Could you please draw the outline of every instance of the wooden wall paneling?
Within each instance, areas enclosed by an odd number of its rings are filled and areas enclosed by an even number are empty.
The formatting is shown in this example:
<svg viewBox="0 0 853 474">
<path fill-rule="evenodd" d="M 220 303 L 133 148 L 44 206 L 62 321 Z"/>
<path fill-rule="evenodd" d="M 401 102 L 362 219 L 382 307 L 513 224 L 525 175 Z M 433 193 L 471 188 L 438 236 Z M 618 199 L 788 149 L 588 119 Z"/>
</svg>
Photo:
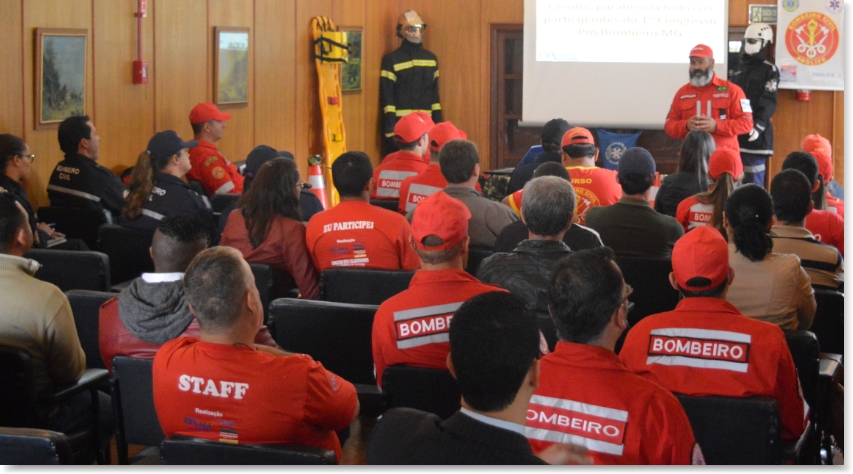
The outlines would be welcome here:
<svg viewBox="0 0 853 474">
<path fill-rule="evenodd" d="M 776 5 L 778 0 L 729 0 L 729 26 L 749 26 L 749 5 Z"/>
<path fill-rule="evenodd" d="M 381 120 L 379 90 L 379 85 L 382 57 L 397 48 L 400 40 L 395 37 L 395 29 L 397 13 L 394 3 L 383 0 L 367 0 L 365 21 L 363 50 L 363 86 L 362 90 L 364 115 L 363 114 L 364 151 L 370 156 L 375 166 L 379 164 L 381 151 Z"/>
<path fill-rule="evenodd" d="M 817 133 L 832 140 L 833 132 L 837 126 L 843 128 L 843 113 L 837 117 L 833 116 L 834 93 L 829 91 L 811 91 L 811 101 L 801 101 L 795 100 L 795 90 L 781 89 L 778 95 L 777 110 L 772 119 L 774 127 L 774 153 L 770 168 L 772 177 L 781 170 L 781 164 L 787 154 L 793 151 L 800 150 L 800 142 L 803 137 L 809 134 Z M 836 169 L 843 167 L 843 163 L 837 162 Z M 835 154 L 838 160 L 843 156 Z"/>
<path fill-rule="evenodd" d="M 87 77 L 85 92 L 86 111 L 97 128 L 97 118 L 94 114 L 93 79 L 92 0 L 29 0 L 23 3 L 23 47 L 24 53 L 23 88 L 24 92 L 23 125 L 26 131 L 24 135 L 32 152 L 38 156 L 33 166 L 33 171 L 26 184 L 30 199 L 34 207 L 48 204 L 46 189 L 50 174 L 57 163 L 63 159 L 63 155 L 58 146 L 56 129 L 52 128 L 34 130 L 34 73 L 35 29 L 40 27 L 51 28 L 80 28 L 88 30 L 86 58 Z"/>
<path fill-rule="evenodd" d="M 113 0 L 93 0 L 94 10 L 94 54 L 96 59 L 94 75 L 96 128 L 102 138 L 99 163 L 119 174 L 126 168 L 135 164 L 138 154 L 145 149 L 149 140 L 154 133 L 154 83 L 150 75 L 153 70 L 153 37 L 154 21 L 150 11 L 148 16 L 142 20 L 143 42 L 143 59 L 149 61 L 149 84 L 133 85 L 132 80 L 132 63 L 137 57 L 137 33 L 136 2 L 117 2 Z"/>
<path fill-rule="evenodd" d="M 22 94 L 25 88 L 22 68 L 24 61 L 24 33 L 22 20 L 22 0 L 0 0 L 0 9 L 6 19 L 4 28 L 0 29 L 0 44 L 4 45 L 0 50 L 0 64 L 6 65 L 3 69 L 7 72 L 0 74 L 0 133 L 9 133 L 24 138 L 25 132 L 24 118 Z"/>
<path fill-rule="evenodd" d="M 364 91 L 366 87 L 363 73 L 362 84 L 362 89 L 358 91 L 342 92 L 342 100 L 347 150 L 358 151 L 365 151 L 365 147 L 367 136 L 366 130 L 368 126 L 365 115 L 365 102 Z M 364 34 L 365 29 L 367 5 L 363 2 L 344 1 L 339 2 L 340 7 L 335 9 L 335 15 L 333 20 L 338 28 L 345 27 L 361 27 Z M 364 46 L 361 47 L 363 54 Z"/>
</svg>

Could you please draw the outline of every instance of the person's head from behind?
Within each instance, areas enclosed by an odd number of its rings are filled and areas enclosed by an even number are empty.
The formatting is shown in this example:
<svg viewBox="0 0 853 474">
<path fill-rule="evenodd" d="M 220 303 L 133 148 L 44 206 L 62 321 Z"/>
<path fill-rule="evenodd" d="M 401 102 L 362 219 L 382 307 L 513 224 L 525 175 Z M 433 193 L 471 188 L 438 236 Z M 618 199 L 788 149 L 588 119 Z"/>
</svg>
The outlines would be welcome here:
<svg viewBox="0 0 853 474">
<path fill-rule="evenodd" d="M 723 222 L 723 212 L 727 198 L 741 183 L 743 172 L 743 168 L 740 156 L 730 149 L 717 149 L 710 155 L 708 174 L 710 185 L 709 191 L 703 194 L 704 200 L 709 203 L 713 204 L 713 210 L 707 225 L 715 228 L 722 233 L 725 233 Z"/>
<path fill-rule="evenodd" d="M 599 248 L 574 252 L 561 259 L 553 270 L 548 289 L 549 310 L 556 327 L 558 336 L 561 340 L 580 344 L 601 345 L 612 350 L 618 337 L 627 326 L 627 289 L 620 270 L 614 260 L 614 252 L 608 247 Z"/>
<path fill-rule="evenodd" d="M 572 165 L 571 160 L 591 160 L 594 162 L 598 156 L 598 149 L 595 145 L 594 138 L 588 129 L 580 127 L 573 127 L 564 133 L 561 140 L 562 160 L 564 165 Z"/>
<path fill-rule="evenodd" d="M 702 130 L 693 130 L 687 134 L 680 149 L 679 155 L 678 172 L 690 173 L 696 176 L 697 181 L 702 189 L 707 189 L 708 184 L 707 182 L 708 162 L 711 155 L 716 149 L 716 145 L 711 134 Z"/>
<path fill-rule="evenodd" d="M 59 126 L 57 135 L 61 151 L 66 155 L 80 154 L 93 160 L 97 160 L 99 155 L 99 143 L 100 139 L 94 126 L 88 116 L 72 116 L 65 119 Z"/>
<path fill-rule="evenodd" d="M 197 216 L 179 215 L 166 217 L 162 220 L 154 234 L 150 251 L 154 264 L 156 273 L 164 273 L 185 272 L 190 263 L 196 255 L 208 247 L 210 240 L 208 225 L 204 220 Z"/>
<path fill-rule="evenodd" d="M 543 152 L 560 152 L 562 136 L 572 127 L 567 121 L 561 118 L 558 118 L 547 121 L 543 127 L 541 134 L 541 141 Z"/>
<path fill-rule="evenodd" d="M 552 176 L 561 178 L 567 181 L 570 181 L 570 176 L 566 168 L 559 163 L 553 162 L 547 162 L 538 166 L 534 171 L 532 177 L 535 178 L 546 176 Z"/>
<path fill-rule="evenodd" d="M 412 234 L 410 243 L 418 254 L 422 262 L 422 266 L 427 269 L 436 266 L 461 269 L 467 264 L 468 248 L 470 240 L 468 236 L 468 221 L 471 217 L 470 211 L 460 200 L 451 197 L 441 190 L 422 200 L 415 209 L 412 220 Z"/>
<path fill-rule="evenodd" d="M 424 155 L 428 149 L 429 145 L 429 132 L 435 125 L 430 116 L 424 112 L 416 111 L 405 116 L 399 119 L 395 125 L 393 138 L 399 145 L 401 150 L 412 152 L 420 156 Z"/>
<path fill-rule="evenodd" d="M 576 197 L 574 189 L 568 180 L 555 176 L 544 176 L 534 178 L 525 184 L 521 212 L 521 217 L 532 234 L 539 236 L 557 237 L 565 233 L 571 227 L 576 201 Z M 556 165 L 565 172 L 565 168 L 556 163 L 545 163 Z"/>
<path fill-rule="evenodd" d="M 706 297 L 723 298 L 728 285 L 733 281 L 734 273 L 729 264 L 728 244 L 717 230 L 708 226 L 700 226 L 687 233 L 675 243 L 671 257 L 673 270 L 670 274 L 669 278 L 671 285 L 685 297 Z"/>
<path fill-rule="evenodd" d="M 471 298 L 456 310 L 449 328 L 450 351 L 448 358 L 448 367 L 458 382 L 464 405 L 478 412 L 490 413 L 505 410 L 517 400 L 526 407 L 530 397 L 538 385 L 539 373 L 539 331 L 535 316 L 523 298 L 506 292 L 488 292 Z"/>
<path fill-rule="evenodd" d="M 784 224 L 799 226 L 803 226 L 807 215 L 813 210 L 813 204 L 811 198 L 811 186 L 809 180 L 802 172 L 792 169 L 780 171 L 771 181 L 770 192 L 773 202 L 776 219 Z"/>
<path fill-rule="evenodd" d="M 7 192 L 2 192 L 0 195 L 0 253 L 15 256 L 22 256 L 32 247 L 34 239 L 32 229 L 29 224 L 28 217 L 25 210 L 16 200 L 13 195 Z"/>
<path fill-rule="evenodd" d="M 814 157 L 818 164 L 820 174 L 825 184 L 834 179 L 834 166 L 832 156 L 832 146 L 828 140 L 817 133 L 812 135 L 807 135 L 801 142 L 801 146 L 805 152 L 809 153 Z"/>
<path fill-rule="evenodd" d="M 4 174 L 18 181 L 23 181 L 27 180 L 31 172 L 31 165 L 35 155 L 31 155 L 30 150 L 26 142 L 21 138 L 11 134 L 0 134 L 0 174 Z"/>
<path fill-rule="evenodd" d="M 342 153 L 332 164 L 332 179 L 334 185 L 341 197 L 358 198 L 363 198 L 365 193 L 369 194 L 372 187 L 373 167 L 367 154 L 356 151 Z"/>
<path fill-rule="evenodd" d="M 769 193 L 759 185 L 751 183 L 734 190 L 728 198 L 725 205 L 724 221 L 730 242 L 734 242 L 738 252 L 754 262 L 761 261 L 772 250 L 773 244 L 770 229 L 774 223 L 773 201 Z"/>
<path fill-rule="evenodd" d="M 250 267 L 238 250 L 228 247 L 219 246 L 207 249 L 199 253 L 192 261 L 186 271 L 183 281 L 185 295 L 192 311 L 198 319 L 202 334 L 216 335 L 247 336 L 252 339 L 263 322 L 264 312 Z"/>
<path fill-rule="evenodd" d="M 439 154 L 444 145 L 450 141 L 460 139 L 467 139 L 467 134 L 463 131 L 458 129 L 449 121 L 445 121 L 433 127 L 429 132 L 429 146 L 431 162 L 437 163 L 439 158 Z"/>
<path fill-rule="evenodd" d="M 651 187 L 655 179 L 656 166 L 653 158 L 650 152 L 644 148 L 640 147 L 633 147 L 625 150 L 618 164 L 617 180 L 621 187 L 624 195 L 631 196 L 635 196 L 644 195 Z"/>
<path fill-rule="evenodd" d="M 237 204 L 241 209 L 245 222 L 250 242 L 255 249 L 266 240 L 267 234 L 275 217 L 279 216 L 299 221 L 303 220 L 299 209 L 300 174 L 294 161 L 286 158 L 276 158 L 261 166 L 251 188 L 240 197 Z"/>
<path fill-rule="evenodd" d="M 478 150 L 476 146 L 473 142 L 466 140 L 453 140 L 446 143 L 442 148 L 439 157 L 439 164 L 441 173 L 450 184 L 463 184 L 479 176 L 480 172 L 480 158 Z"/>
<path fill-rule="evenodd" d="M 790 152 L 782 164 L 782 170 L 795 169 L 803 173 L 808 179 L 811 184 L 811 196 L 815 209 L 826 209 L 826 194 L 824 184 L 819 172 L 819 167 L 815 158 L 811 153 L 802 151 Z"/>
<path fill-rule="evenodd" d="M 287 151 L 278 151 L 271 147 L 266 145 L 259 145 L 248 154 L 243 172 L 244 178 L 244 194 L 251 186 L 251 184 L 263 165 L 272 160 L 278 158 L 287 158 L 293 161 L 294 157 L 293 154 Z"/>
</svg>

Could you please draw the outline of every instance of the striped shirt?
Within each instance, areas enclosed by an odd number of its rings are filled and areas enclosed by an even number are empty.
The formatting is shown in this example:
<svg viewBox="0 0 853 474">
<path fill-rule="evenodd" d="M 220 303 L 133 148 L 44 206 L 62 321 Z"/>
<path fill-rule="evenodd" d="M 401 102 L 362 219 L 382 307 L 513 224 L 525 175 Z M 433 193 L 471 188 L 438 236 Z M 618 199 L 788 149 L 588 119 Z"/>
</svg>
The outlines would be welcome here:
<svg viewBox="0 0 853 474">
<path fill-rule="evenodd" d="M 836 289 L 843 285 L 843 258 L 835 247 L 822 243 L 814 238 L 813 234 L 805 228 L 785 225 L 776 225 L 772 227 L 773 241 L 773 251 L 779 253 L 788 253 L 797 255 L 800 259 L 802 266 L 810 277 L 812 285 Z"/>
</svg>

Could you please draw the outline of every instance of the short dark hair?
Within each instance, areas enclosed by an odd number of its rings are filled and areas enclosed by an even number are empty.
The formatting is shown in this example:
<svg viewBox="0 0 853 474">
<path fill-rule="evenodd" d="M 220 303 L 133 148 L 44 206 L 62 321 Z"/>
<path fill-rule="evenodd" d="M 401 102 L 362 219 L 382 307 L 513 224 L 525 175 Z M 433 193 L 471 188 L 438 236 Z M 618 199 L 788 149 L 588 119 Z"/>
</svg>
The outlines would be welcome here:
<svg viewBox="0 0 853 474">
<path fill-rule="evenodd" d="M 191 126 L 194 136 L 199 134 L 202 132 L 204 125 L 208 123 L 210 121 L 204 121 L 206 122 L 195 123 L 191 123 Z"/>
<path fill-rule="evenodd" d="M 197 254 L 208 247 L 210 239 L 208 225 L 201 217 L 186 215 L 167 216 L 160 222 L 152 242 L 152 255 L 157 271 L 164 272 L 185 272 L 190 263 Z M 163 238 L 157 237 L 159 233 Z"/>
<path fill-rule="evenodd" d="M 533 178 L 536 178 L 544 176 L 556 176 L 565 179 L 566 181 L 570 181 L 570 176 L 566 168 L 560 162 L 547 162 L 538 166 L 533 173 Z"/>
<path fill-rule="evenodd" d="M 447 142 L 442 148 L 439 154 L 439 165 L 442 174 L 450 184 L 458 184 L 463 183 L 471 179 L 476 165 L 479 164 L 480 158 L 478 150 L 476 146 L 473 142 L 466 140 L 458 139 Z"/>
<path fill-rule="evenodd" d="M 623 173 L 616 177 L 622 189 L 624 195 L 635 195 L 643 193 L 649 189 L 653 183 L 653 179 L 648 177 L 648 176 L 637 173 Z"/>
<path fill-rule="evenodd" d="M 242 263 L 243 257 L 236 249 L 224 246 L 218 246 L 201 251 L 191 262 L 184 276 L 183 285 L 187 301 L 192 307 L 203 331 L 220 332 L 234 326 L 241 316 L 243 299 L 249 289 L 243 271 Z"/>
<path fill-rule="evenodd" d="M 522 204 L 522 212 L 529 231 L 538 236 L 555 236 L 566 229 L 567 225 L 573 220 L 576 203 L 576 194 L 570 182 L 555 176 L 543 176 L 531 180 L 525 185 Z"/>
<path fill-rule="evenodd" d="M 71 116 L 67 118 L 59 125 L 58 134 L 58 139 L 61 151 L 66 154 L 76 154 L 79 148 L 79 144 L 82 139 L 91 139 L 91 129 L 89 125 L 90 119 L 89 115 L 83 115 L 79 116 Z"/>
<path fill-rule="evenodd" d="M 471 298 L 456 310 L 449 328 L 450 354 L 462 396 L 467 404 L 477 411 L 492 412 L 503 410 L 514 401 L 535 359 L 539 357 L 540 335 L 535 315 L 522 297 L 501 291 L 484 293 Z"/>
<path fill-rule="evenodd" d="M 787 155 L 782 164 L 781 170 L 795 169 L 803 173 L 807 178 L 812 186 L 818 178 L 819 168 L 814 156 L 810 153 L 802 151 L 794 151 Z"/>
<path fill-rule="evenodd" d="M 559 260 L 553 271 L 548 290 L 549 309 L 556 326 L 558 336 L 562 340 L 578 343 L 588 343 L 599 337 L 611 320 L 614 313 L 623 301 L 623 278 L 620 270 L 614 260 L 614 253 L 608 246 L 574 252 Z"/>
<path fill-rule="evenodd" d="M 18 231 L 24 227 L 29 225 L 28 220 L 19 206 L 14 196 L 10 193 L 3 191 L 0 195 L 0 253 L 6 254 L 13 245 Z"/>
<path fill-rule="evenodd" d="M 341 154 L 332 164 L 332 172 L 333 184 L 341 196 L 354 197 L 360 196 L 373 176 L 373 167 L 367 154 L 359 151 L 352 151 Z"/>
<path fill-rule="evenodd" d="M 21 138 L 11 134 L 0 134 L 0 172 L 5 172 L 9 162 L 16 156 L 22 154 L 26 149 L 26 142 Z"/>
<path fill-rule="evenodd" d="M 798 170 L 794 169 L 780 171 L 771 181 L 770 192 L 773 201 L 775 216 L 781 221 L 791 223 L 799 223 L 803 221 L 810 211 L 811 197 L 811 184 L 806 176 Z"/>
<path fill-rule="evenodd" d="M 563 151 L 572 159 L 585 158 L 587 157 L 592 158 L 595 156 L 596 146 L 593 144 L 572 144 L 561 147 Z"/>
<path fill-rule="evenodd" d="M 411 151 L 415 149 L 419 140 L 424 136 L 422 135 L 413 141 L 404 143 L 400 142 L 397 142 L 400 149 L 404 151 Z"/>
</svg>

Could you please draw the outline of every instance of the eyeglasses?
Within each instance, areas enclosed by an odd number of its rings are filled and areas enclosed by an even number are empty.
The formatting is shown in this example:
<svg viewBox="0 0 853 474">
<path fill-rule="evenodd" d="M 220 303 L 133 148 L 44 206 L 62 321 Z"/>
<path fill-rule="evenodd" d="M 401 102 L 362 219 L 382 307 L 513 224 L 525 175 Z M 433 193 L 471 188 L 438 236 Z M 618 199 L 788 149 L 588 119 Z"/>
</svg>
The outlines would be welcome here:
<svg viewBox="0 0 853 474">
<path fill-rule="evenodd" d="M 296 187 L 301 190 L 307 187 L 308 187 L 308 183 L 304 182 L 306 181 L 301 181 L 296 184 Z"/>
<path fill-rule="evenodd" d="M 26 159 L 32 164 L 34 161 L 36 155 L 34 154 L 22 155 L 24 154 L 19 154 L 15 156 L 21 157 Z"/>
</svg>

